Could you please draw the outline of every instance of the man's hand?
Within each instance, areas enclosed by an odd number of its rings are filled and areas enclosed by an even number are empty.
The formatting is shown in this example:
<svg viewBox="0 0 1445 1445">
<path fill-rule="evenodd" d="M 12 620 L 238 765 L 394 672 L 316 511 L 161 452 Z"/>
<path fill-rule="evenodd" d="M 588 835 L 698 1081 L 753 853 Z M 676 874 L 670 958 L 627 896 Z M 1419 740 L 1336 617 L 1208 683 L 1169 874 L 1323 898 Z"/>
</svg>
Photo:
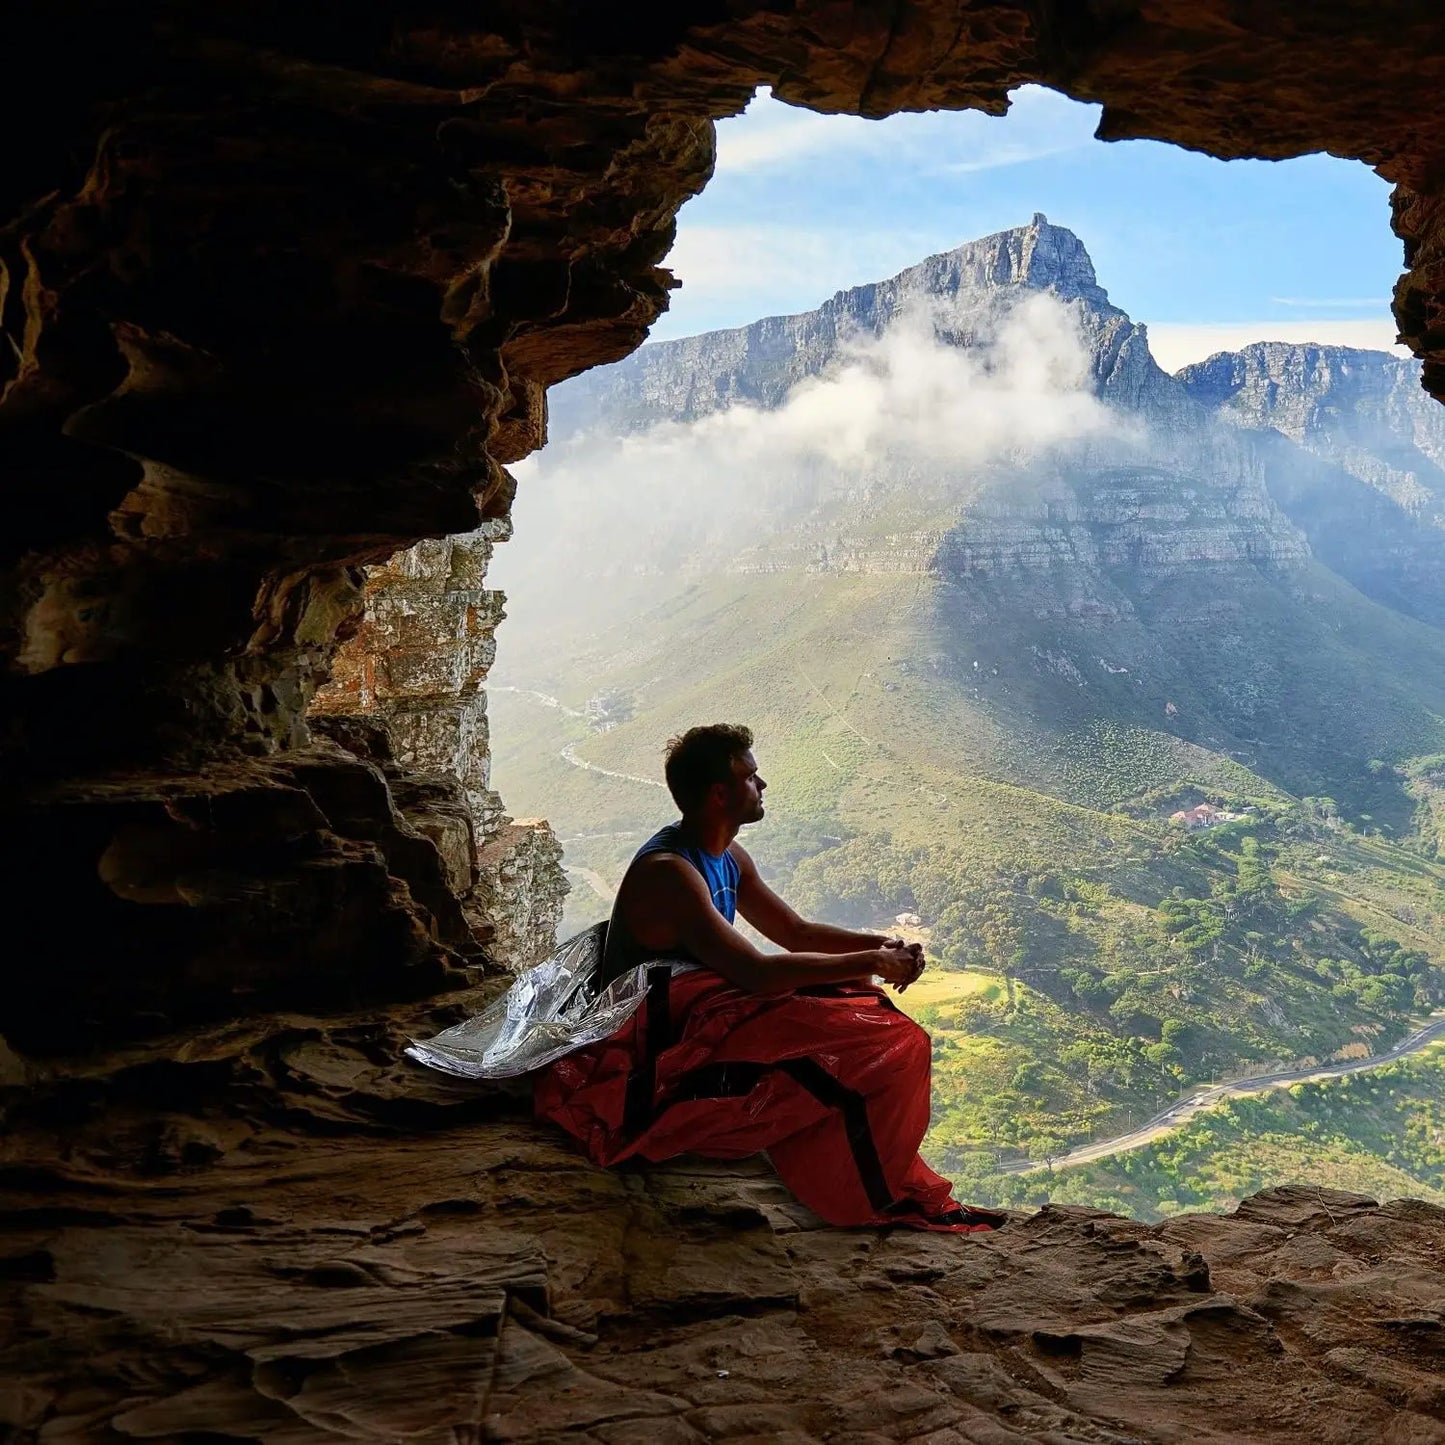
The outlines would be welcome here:
<svg viewBox="0 0 1445 1445">
<path fill-rule="evenodd" d="M 917 980 L 923 971 L 925 964 L 922 946 L 918 944 L 907 944 L 898 939 L 888 939 L 875 953 L 878 960 L 873 972 L 885 982 L 894 985 L 900 993 Z"/>
</svg>

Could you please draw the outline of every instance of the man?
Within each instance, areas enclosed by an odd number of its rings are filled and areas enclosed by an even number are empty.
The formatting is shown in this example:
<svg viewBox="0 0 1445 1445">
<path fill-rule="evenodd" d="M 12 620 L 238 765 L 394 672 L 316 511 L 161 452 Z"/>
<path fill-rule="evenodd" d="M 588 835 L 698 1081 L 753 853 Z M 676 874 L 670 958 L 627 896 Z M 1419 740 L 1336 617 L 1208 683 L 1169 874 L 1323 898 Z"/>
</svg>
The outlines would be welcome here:
<svg viewBox="0 0 1445 1445">
<path fill-rule="evenodd" d="M 736 834 L 763 817 L 763 782 L 744 726 L 695 727 L 667 744 L 665 774 L 682 816 L 643 845 L 626 871 L 609 924 L 601 982 L 653 961 L 644 1006 L 616 1035 L 556 1060 L 536 1080 L 536 1109 L 580 1140 L 595 1163 L 608 1166 L 635 1155 L 658 1161 L 687 1151 L 715 1158 L 740 1158 L 766 1149 L 783 1181 L 815 1214 L 836 1225 L 901 1225 L 965 1233 L 999 1226 L 1002 1214 L 957 1206 L 948 1183 L 925 1165 L 916 1152 L 929 1122 L 931 1045 L 928 1035 L 895 1007 L 873 978 L 902 989 L 917 980 L 924 966 L 921 948 L 894 939 L 805 921 L 765 884 Z M 765 955 L 733 926 L 737 912 L 785 952 Z"/>
</svg>

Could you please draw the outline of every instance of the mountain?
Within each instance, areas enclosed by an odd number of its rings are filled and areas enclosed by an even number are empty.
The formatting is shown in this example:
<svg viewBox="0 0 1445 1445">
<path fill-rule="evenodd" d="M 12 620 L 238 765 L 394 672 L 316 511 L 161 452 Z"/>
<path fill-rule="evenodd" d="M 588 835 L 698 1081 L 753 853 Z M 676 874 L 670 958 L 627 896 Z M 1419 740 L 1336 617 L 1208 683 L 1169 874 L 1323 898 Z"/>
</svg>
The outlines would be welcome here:
<svg viewBox="0 0 1445 1445">
<path fill-rule="evenodd" d="M 635 843 L 671 812 L 657 779 L 661 739 L 708 717 L 750 722 L 775 806 L 748 842 L 767 875 L 803 908 L 843 922 L 883 924 L 906 912 L 947 972 L 908 1001 L 929 1014 L 937 1042 L 934 1152 L 987 1176 L 997 1157 L 1113 1132 L 1192 1080 L 1381 1048 L 1445 990 L 1445 882 L 1433 809 L 1445 813 L 1445 637 L 1423 609 L 1389 605 L 1429 564 L 1421 542 L 1378 561 L 1375 590 L 1335 564 L 1323 496 L 1368 453 L 1380 466 L 1351 484 L 1384 506 L 1401 470 L 1384 422 L 1409 414 L 1404 392 L 1353 433 L 1288 399 L 1283 368 L 1267 413 L 1244 406 L 1250 386 L 1161 371 L 1143 329 L 1110 302 L 1078 237 L 1037 215 L 1030 225 L 973 242 L 801 314 L 654 346 L 555 390 L 550 447 L 519 479 L 515 536 L 495 567 L 519 619 L 501 629 L 491 702 L 494 773 L 514 806 L 548 816 L 562 835 L 575 887 L 569 922 L 600 915 Z M 1173 817 L 1208 800 L 1218 824 L 1192 833 Z"/>
<path fill-rule="evenodd" d="M 549 394 L 552 437 L 603 426 L 610 431 L 636 430 L 659 421 L 694 421 L 742 402 L 777 407 L 801 380 L 819 375 L 836 360 L 841 345 L 860 334 L 877 336 L 902 317 L 916 313 L 921 304 L 941 303 L 953 339 L 964 345 L 977 338 L 982 326 L 1011 293 L 1026 289 L 1049 292 L 1064 302 L 1077 302 L 1097 327 L 1100 380 L 1118 372 L 1120 379 L 1153 368 L 1143 341 L 1143 328 L 1134 326 L 1098 285 L 1092 262 L 1077 236 L 1037 213 L 1028 227 L 1002 232 L 929 258 L 892 279 L 844 290 L 812 312 L 762 319 L 744 327 L 648 345 L 617 364 L 582 375 Z"/>
<path fill-rule="evenodd" d="M 1445 622 L 1445 411 L 1421 390 L 1419 362 L 1352 348 L 1260 342 L 1235 353 L 1221 353 L 1182 370 L 1178 377 L 1191 396 L 1252 436 L 1264 463 L 1269 494 L 1308 537 L 1319 558 L 1367 595 L 1412 616 L 1437 624 Z"/>
<path fill-rule="evenodd" d="M 1392 417 L 1432 446 L 1441 426 L 1395 375 L 1387 398 L 1356 384 L 1294 407 L 1284 382 L 1225 384 L 1226 358 L 1172 378 L 1152 361 L 1145 330 L 1110 302 L 1078 237 L 1036 214 L 1030 225 L 971 242 L 883 281 L 841 292 L 815 311 L 647 347 L 615 366 L 582 376 L 553 393 L 554 470 L 526 480 L 517 507 L 523 549 L 529 507 L 550 496 L 560 517 L 548 524 L 552 573 L 598 580 L 587 609 L 632 614 L 670 576 L 869 573 L 930 578 L 931 665 L 962 685 L 965 706 L 1029 745 L 974 762 L 1000 781 L 1023 781 L 1071 801 L 1114 802 L 1138 789 L 1059 768 L 1057 742 L 1106 718 L 1198 745 L 1245 764 L 1294 794 L 1324 793 L 1403 832 L 1412 807 L 1397 777 L 1364 769 L 1368 760 L 1437 751 L 1445 699 L 1441 634 L 1411 625 L 1445 581 L 1415 522 L 1410 546 L 1373 548 L 1359 508 L 1331 511 L 1346 461 L 1359 466 L 1367 436 L 1380 484 L 1402 489 L 1388 435 Z M 988 406 L 951 417 L 947 395 L 934 396 L 945 446 L 904 445 L 910 419 L 896 394 L 957 357 L 982 357 L 959 381 L 991 399 L 992 412 L 1019 410 L 1005 445 L 976 444 L 993 419 Z M 833 384 L 855 408 L 880 390 L 894 407 L 857 455 L 781 455 L 839 369 L 861 386 Z M 1380 398 L 1351 431 L 1324 422 L 1354 395 Z M 551 627 L 554 583 L 526 594 L 533 624 Z M 887 348 L 921 325 L 933 350 L 913 344 L 911 372 Z M 1017 356 L 1031 347 L 1064 358 L 1040 381 Z M 743 416 L 765 444 L 734 467 L 730 460 L 749 432 L 721 425 Z M 1247 397 L 1267 394 L 1288 435 L 1245 408 Z M 1365 501 L 1394 508 L 1378 486 L 1356 477 L 1347 482 Z M 608 446 L 618 466 L 615 490 L 599 489 Z M 1048 444 L 1029 446 L 1041 418 L 1052 418 Z M 1348 544 L 1358 567 L 1327 565 Z M 1023 372 L 1013 391 L 997 380 Z"/>
</svg>

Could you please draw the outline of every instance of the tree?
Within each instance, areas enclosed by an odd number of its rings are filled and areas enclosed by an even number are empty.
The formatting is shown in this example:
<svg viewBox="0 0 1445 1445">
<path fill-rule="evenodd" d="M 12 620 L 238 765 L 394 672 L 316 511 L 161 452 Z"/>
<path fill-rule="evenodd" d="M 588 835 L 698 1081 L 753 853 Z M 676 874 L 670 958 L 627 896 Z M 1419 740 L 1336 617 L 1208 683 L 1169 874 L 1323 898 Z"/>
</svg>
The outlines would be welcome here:
<svg viewBox="0 0 1445 1445">
<path fill-rule="evenodd" d="M 1033 1137 L 1029 1144 L 1029 1157 L 1031 1162 L 1043 1164 L 1052 1177 L 1054 1163 L 1067 1152 L 1067 1144 L 1058 1134 L 1042 1133 Z"/>
</svg>

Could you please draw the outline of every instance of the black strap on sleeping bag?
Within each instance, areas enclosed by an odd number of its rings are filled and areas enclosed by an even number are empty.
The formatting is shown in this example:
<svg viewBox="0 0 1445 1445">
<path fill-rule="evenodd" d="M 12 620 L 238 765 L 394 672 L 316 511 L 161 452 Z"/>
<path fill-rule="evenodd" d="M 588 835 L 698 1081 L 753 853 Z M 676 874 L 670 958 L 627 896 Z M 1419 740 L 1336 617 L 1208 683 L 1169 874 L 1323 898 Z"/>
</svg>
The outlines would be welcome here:
<svg viewBox="0 0 1445 1445">
<path fill-rule="evenodd" d="M 643 1056 L 629 1073 L 625 1093 L 623 1127 L 626 1134 L 633 1137 L 641 1133 L 652 1120 L 656 1087 L 657 1060 L 660 1054 L 672 1044 L 670 1010 L 671 964 L 649 966 L 647 973 L 648 986 L 645 1003 Z"/>
</svg>

